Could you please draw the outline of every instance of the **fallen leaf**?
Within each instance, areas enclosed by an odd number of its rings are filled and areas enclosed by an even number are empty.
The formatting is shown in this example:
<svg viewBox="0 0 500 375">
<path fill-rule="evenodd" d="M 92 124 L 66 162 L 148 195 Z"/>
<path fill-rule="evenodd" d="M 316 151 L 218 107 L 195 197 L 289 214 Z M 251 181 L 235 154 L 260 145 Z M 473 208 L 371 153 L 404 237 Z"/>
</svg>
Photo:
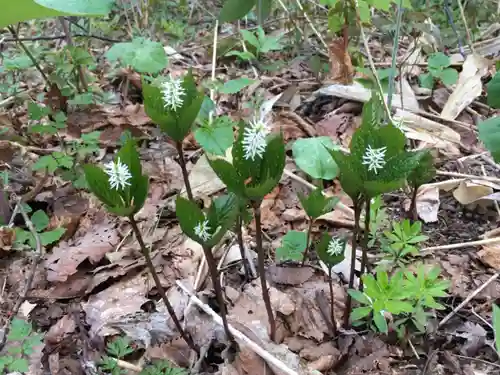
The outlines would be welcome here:
<svg viewBox="0 0 500 375">
<path fill-rule="evenodd" d="M 69 315 L 65 315 L 58 320 L 56 324 L 52 325 L 48 331 L 45 336 L 45 342 L 51 346 L 55 346 L 63 342 L 66 337 L 75 332 L 76 328 L 76 324 L 73 318 Z"/>
<path fill-rule="evenodd" d="M 331 67 L 330 72 L 330 77 L 332 81 L 337 82 L 343 84 L 352 84 L 354 75 L 354 70 L 350 56 L 348 51 L 346 47 L 347 47 L 348 42 L 342 37 L 334 39 L 330 42 L 329 47 L 329 54 Z"/>
<path fill-rule="evenodd" d="M 439 188 L 435 186 L 431 185 L 427 185 L 423 184 L 417 191 L 416 204 L 416 210 L 419 217 L 421 219 L 426 223 L 438 222 L 438 216 L 440 201 Z M 404 203 L 404 207 L 407 212 L 410 208 L 411 204 L 411 199 L 405 199 Z"/>
<path fill-rule="evenodd" d="M 208 162 L 206 155 L 202 155 L 190 172 L 189 178 L 192 190 L 193 195 L 195 198 L 199 198 L 203 196 L 210 196 L 215 193 L 221 190 L 225 189 L 225 185 L 217 176 L 213 170 Z M 185 187 L 182 191 L 182 195 L 186 195 Z"/>
<path fill-rule="evenodd" d="M 269 280 L 277 284 L 288 285 L 300 285 L 310 279 L 314 274 L 314 270 L 309 267 L 289 267 L 277 266 L 275 263 L 267 268 L 266 274 L 269 278 Z"/>
</svg>

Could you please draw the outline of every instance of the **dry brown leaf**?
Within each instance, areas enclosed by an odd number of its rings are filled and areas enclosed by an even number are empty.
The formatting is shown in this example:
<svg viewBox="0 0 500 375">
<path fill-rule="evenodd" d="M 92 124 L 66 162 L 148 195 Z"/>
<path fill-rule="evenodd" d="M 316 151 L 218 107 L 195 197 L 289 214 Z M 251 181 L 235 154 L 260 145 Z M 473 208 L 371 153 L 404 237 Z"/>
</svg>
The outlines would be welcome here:
<svg viewBox="0 0 500 375">
<path fill-rule="evenodd" d="M 500 242 L 495 242 L 497 243 L 493 243 L 487 244 L 482 246 L 482 249 L 477 253 L 482 262 L 486 264 L 496 270 L 500 270 Z M 493 234 L 486 233 L 484 237 L 487 238 L 493 238 L 497 233 L 491 233 Z"/>
<path fill-rule="evenodd" d="M 204 196 L 210 196 L 215 193 L 225 188 L 225 184 L 219 179 L 213 170 L 208 162 L 206 155 L 202 155 L 190 172 L 189 178 L 191 185 L 193 196 L 197 198 Z M 186 195 L 185 187 L 182 191 L 182 195 Z"/>
<path fill-rule="evenodd" d="M 309 267 L 289 267 L 277 266 L 275 263 L 267 268 L 266 273 L 270 281 L 277 284 L 288 285 L 300 285 L 310 279 L 314 274 L 314 270 Z"/>
<path fill-rule="evenodd" d="M 441 113 L 441 117 L 448 119 L 456 119 L 457 116 L 482 93 L 482 77 L 488 73 L 489 67 L 493 62 L 476 54 L 470 54 L 467 57 L 463 65 L 462 70 L 459 75 L 459 79 L 453 92 L 449 97 Z"/>
<path fill-rule="evenodd" d="M 484 199 L 488 196 L 493 193 L 493 189 L 500 190 L 500 185 L 488 181 L 482 180 L 464 180 L 459 183 L 457 188 L 453 191 L 453 195 L 458 202 L 464 205 L 469 205 L 474 203 L 484 205 L 488 205 L 492 203 L 488 199 Z"/>
<path fill-rule="evenodd" d="M 63 242 L 53 249 L 52 253 L 45 262 L 45 266 L 47 270 L 47 280 L 55 282 L 65 282 L 69 276 L 75 274 L 79 265 L 86 260 L 93 264 L 100 262 L 107 252 L 113 250 L 120 240 L 115 225 L 107 221 L 95 223 L 82 238 L 76 240 L 72 246 L 69 242 Z"/>
<path fill-rule="evenodd" d="M 50 345 L 55 346 L 63 342 L 64 339 L 69 335 L 75 332 L 76 328 L 76 324 L 73 318 L 69 315 L 65 315 L 57 321 L 54 325 L 50 327 L 49 331 L 45 334 L 45 342 Z"/>
<path fill-rule="evenodd" d="M 337 82 L 343 84 L 352 84 L 354 75 L 354 70 L 351 59 L 349 53 L 347 49 L 347 42 L 342 36 L 341 38 L 337 38 L 331 41 L 329 47 L 329 54 L 331 66 L 330 75 L 332 81 Z"/>
<path fill-rule="evenodd" d="M 440 203 L 439 188 L 435 186 L 431 185 L 422 185 L 418 190 L 416 200 L 416 210 L 419 217 L 426 223 L 430 223 L 438 221 L 438 214 Z M 404 204 L 405 210 L 407 211 L 410 209 L 411 201 L 410 199 L 405 199 Z"/>
</svg>

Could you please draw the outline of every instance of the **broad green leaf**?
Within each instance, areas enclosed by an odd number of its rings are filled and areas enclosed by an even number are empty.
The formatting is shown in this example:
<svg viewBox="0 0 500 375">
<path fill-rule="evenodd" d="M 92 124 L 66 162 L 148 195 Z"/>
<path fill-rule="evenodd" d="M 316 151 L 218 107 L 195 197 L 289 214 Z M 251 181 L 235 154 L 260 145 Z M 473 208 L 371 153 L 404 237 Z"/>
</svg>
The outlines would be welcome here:
<svg viewBox="0 0 500 375">
<path fill-rule="evenodd" d="M 156 74 L 165 68 L 168 62 L 166 54 L 163 46 L 161 43 L 152 41 L 144 38 L 135 38 L 130 42 L 115 43 L 106 53 L 105 56 L 108 60 L 113 61 L 120 60 L 124 66 L 130 66 L 139 73 L 145 73 Z"/>
<path fill-rule="evenodd" d="M 419 80 L 421 87 L 429 89 L 432 89 L 434 86 L 434 77 L 429 73 L 424 73 L 419 75 Z"/>
<path fill-rule="evenodd" d="M 387 311 L 388 311 L 393 314 L 399 314 L 404 312 L 409 313 L 413 311 L 414 309 L 413 305 L 411 303 L 402 301 L 387 301 L 385 306 L 386 306 Z"/>
<path fill-rule="evenodd" d="M 390 9 L 392 1 L 390 0 L 373 0 L 373 5 L 376 9 L 388 12 Z"/>
<path fill-rule="evenodd" d="M 434 177 L 436 173 L 436 169 L 434 165 L 434 160 L 429 150 L 425 151 L 418 164 L 409 174 L 407 180 L 410 185 L 414 188 L 417 188 L 426 183 L 430 182 Z"/>
<path fill-rule="evenodd" d="M 118 206 L 122 202 L 120 195 L 117 190 L 111 189 L 109 184 L 108 175 L 99 167 L 95 165 L 88 164 L 83 166 L 84 171 L 86 180 L 90 190 L 102 203 L 108 207 L 114 207 Z"/>
<path fill-rule="evenodd" d="M 306 138 L 297 140 L 292 144 L 292 149 L 294 160 L 298 167 L 313 178 L 328 180 L 331 180 L 338 176 L 339 170 L 337 164 L 327 149 L 334 150 L 338 148 L 333 142 L 330 137 L 322 136 L 323 137 Z"/>
<path fill-rule="evenodd" d="M 358 1 L 359 9 L 360 21 L 363 23 L 370 23 L 371 19 L 371 15 L 370 8 L 367 2 L 363 0 Z"/>
<path fill-rule="evenodd" d="M 260 42 L 256 35 L 255 36 L 254 32 L 247 30 L 242 30 L 240 31 L 244 40 L 251 45 L 258 51 L 260 48 Z"/>
<path fill-rule="evenodd" d="M 431 55 L 428 59 L 428 64 L 430 68 L 439 69 L 448 67 L 450 64 L 450 59 L 448 56 L 441 52 L 436 52 Z"/>
<path fill-rule="evenodd" d="M 282 34 L 275 36 L 267 35 L 262 39 L 264 40 L 260 40 L 260 47 L 259 52 L 264 53 L 266 53 L 272 51 L 277 51 L 282 50 L 284 46 L 281 42 L 282 38 L 283 38 L 283 34 Z"/>
<path fill-rule="evenodd" d="M 379 331 L 383 333 L 387 333 L 388 331 L 388 326 L 385 318 L 382 312 L 380 312 L 374 311 L 374 315 L 373 319 L 375 324 Z"/>
<path fill-rule="evenodd" d="M 203 241 L 196 235 L 195 231 L 195 227 L 202 221 L 206 220 L 204 215 L 202 211 L 197 204 L 185 198 L 178 196 L 176 200 L 176 215 L 179 221 L 182 230 L 187 236 L 196 241 L 203 244 Z"/>
<path fill-rule="evenodd" d="M 320 259 L 330 268 L 338 264 L 344 260 L 345 256 L 345 251 L 346 243 L 344 239 L 335 239 L 341 244 L 340 249 L 340 253 L 336 254 L 330 252 L 330 244 L 333 238 L 328 233 L 324 233 L 320 241 L 316 246 L 316 251 Z"/>
<path fill-rule="evenodd" d="M 66 230 L 63 228 L 56 228 L 56 229 L 49 231 L 41 233 L 40 234 L 40 240 L 43 246 L 46 246 L 56 242 L 63 236 Z"/>
<path fill-rule="evenodd" d="M 32 333 L 32 328 L 31 324 L 22 319 L 14 318 L 11 323 L 10 329 L 7 338 L 8 341 L 21 341 Z"/>
<path fill-rule="evenodd" d="M 495 345 L 496 343 L 497 352 L 500 353 L 500 308 L 497 304 L 493 304 L 493 324 L 495 340 L 496 340 Z"/>
<path fill-rule="evenodd" d="M 445 68 L 439 75 L 440 80 L 446 85 L 452 85 L 456 83 L 457 83 L 459 77 L 458 73 L 455 69 L 451 68 Z"/>
<path fill-rule="evenodd" d="M 233 165 L 226 161 L 221 159 L 212 159 L 214 160 L 208 159 L 210 165 L 216 174 L 219 178 L 226 186 L 228 190 L 240 196 L 245 196 L 245 187 L 244 182 L 238 172 Z"/>
<path fill-rule="evenodd" d="M 227 149 L 232 145 L 234 137 L 233 136 L 233 121 L 227 117 L 219 117 L 214 120 L 212 124 L 206 123 L 195 130 L 194 135 L 195 139 L 203 148 L 207 152 L 211 154 L 223 156 L 225 155 Z"/>
<path fill-rule="evenodd" d="M 368 298 L 366 294 L 357 290 L 349 289 L 348 292 L 349 295 L 354 299 L 362 304 L 371 306 L 372 305 L 372 301 Z"/>
<path fill-rule="evenodd" d="M 236 218 L 239 213 L 239 201 L 236 195 L 230 192 L 229 194 L 220 196 L 213 200 L 207 215 L 210 228 L 216 229 L 212 238 L 207 242 L 207 246 L 211 247 L 216 245 L 222 238 L 228 229 L 234 226 Z"/>
<path fill-rule="evenodd" d="M 72 157 L 62 152 L 57 151 L 49 155 L 45 155 L 39 158 L 33 166 L 33 170 L 47 169 L 49 173 L 54 173 L 58 168 L 62 168 L 71 169 L 73 166 L 74 161 Z"/>
<path fill-rule="evenodd" d="M 248 51 L 229 51 L 229 52 L 224 55 L 227 56 L 236 56 L 240 58 L 240 59 L 244 61 L 248 61 L 256 58 L 254 54 Z"/>
<path fill-rule="evenodd" d="M 27 359 L 23 358 L 15 358 L 11 363 L 7 365 L 7 369 L 12 372 L 25 373 L 29 371 L 29 364 Z"/>
<path fill-rule="evenodd" d="M 361 307 L 353 309 L 350 316 L 352 321 L 356 321 L 361 319 L 367 316 L 372 312 L 372 308 L 369 306 L 365 306 L 367 307 Z"/>
<path fill-rule="evenodd" d="M 271 11 L 272 7 L 272 1 L 270 0 L 259 0 L 257 1 L 256 2 L 256 12 L 259 24 L 262 25 L 263 23 L 268 17 Z"/>
<path fill-rule="evenodd" d="M 39 19 L 71 15 L 76 16 L 104 16 L 109 13 L 114 2 L 111 0 L 22 0 L 15 1 L 7 0 L 1 0 L 0 4 L 2 11 L 0 17 L 0 28 L 20 22 L 28 21 L 32 19 Z"/>
<path fill-rule="evenodd" d="M 219 17 L 219 22 L 232 22 L 242 18 L 250 12 L 255 5 L 257 0 L 225 0 L 221 11 Z"/>
<path fill-rule="evenodd" d="M 328 19 L 328 27 L 330 31 L 330 32 L 335 33 L 341 30 L 344 24 L 344 20 L 342 16 L 339 14 L 335 12 L 329 12 Z"/>
<path fill-rule="evenodd" d="M 487 104 L 492 107 L 497 109 L 500 108 L 500 72 L 497 72 L 489 82 L 487 85 Z"/>
<path fill-rule="evenodd" d="M 298 193 L 299 199 L 307 215 L 314 220 L 323 215 L 333 210 L 336 205 L 340 199 L 337 197 L 326 197 L 322 192 L 321 188 L 315 188 L 307 197 L 300 192 Z"/>
<path fill-rule="evenodd" d="M 500 163 L 500 116 L 495 116 L 483 121 L 478 124 L 479 138 L 491 154 L 495 161 L 495 162 Z"/>
<path fill-rule="evenodd" d="M 36 210 L 31 217 L 31 220 L 37 232 L 39 232 L 47 228 L 50 219 L 49 218 L 45 212 L 41 210 Z"/>
<path fill-rule="evenodd" d="M 245 77 L 242 77 L 237 79 L 226 81 L 223 86 L 219 91 L 220 93 L 225 94 L 235 94 L 239 92 L 244 88 L 254 83 L 256 81 Z"/>
<path fill-rule="evenodd" d="M 307 246 L 307 234 L 304 232 L 295 231 L 291 230 L 282 239 L 282 246 L 276 249 L 276 260 L 280 261 L 289 260 L 299 261 L 303 259 L 303 254 Z"/>
</svg>

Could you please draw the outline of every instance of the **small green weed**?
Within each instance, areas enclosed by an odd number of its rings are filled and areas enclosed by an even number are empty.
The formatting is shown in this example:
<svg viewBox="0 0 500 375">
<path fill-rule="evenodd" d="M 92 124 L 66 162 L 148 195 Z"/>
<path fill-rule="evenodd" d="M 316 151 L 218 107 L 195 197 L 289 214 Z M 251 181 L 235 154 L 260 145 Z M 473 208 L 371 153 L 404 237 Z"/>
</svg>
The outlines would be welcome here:
<svg viewBox="0 0 500 375">
<path fill-rule="evenodd" d="M 458 73 L 455 69 L 448 67 L 452 64 L 450 58 L 440 51 L 431 55 L 428 60 L 428 73 L 421 74 L 419 77 L 419 80 L 422 87 L 430 89 L 433 89 L 436 81 L 440 81 L 446 85 L 451 85 L 456 83 L 458 79 Z"/>
<path fill-rule="evenodd" d="M 262 56 L 262 55 L 271 51 L 278 51 L 284 48 L 282 41 L 283 35 L 274 36 L 266 35 L 264 29 L 260 26 L 253 32 L 246 30 L 241 30 L 241 34 L 244 41 L 249 44 L 248 51 L 239 51 L 233 50 L 226 53 L 226 56 L 235 56 L 244 61 L 248 61 L 259 60 Z"/>
<path fill-rule="evenodd" d="M 107 353 L 111 356 L 105 355 L 103 356 L 100 363 L 100 368 L 106 372 L 112 375 L 120 375 L 125 373 L 117 364 L 116 359 L 122 359 L 129 354 L 133 353 L 134 349 L 130 345 L 130 340 L 125 337 L 119 337 L 114 340 L 108 343 L 106 349 Z"/>
<path fill-rule="evenodd" d="M 21 319 L 14 318 L 11 323 L 9 333 L 7 337 L 6 345 L 5 349 L 6 353 L 0 353 L 0 373 L 6 370 L 10 372 L 19 372 L 24 373 L 29 371 L 29 364 L 28 357 L 34 352 L 34 348 L 42 343 L 42 335 L 35 333 L 32 328 L 31 324 Z"/>
<path fill-rule="evenodd" d="M 144 369 L 139 375 L 188 375 L 187 371 L 181 368 L 172 367 L 171 363 L 167 361 L 160 361 Z"/>
<path fill-rule="evenodd" d="M 49 224 L 50 219 L 45 212 L 41 210 L 36 210 L 31 216 L 30 220 L 32 221 L 34 228 L 37 231 L 42 247 L 53 243 L 59 240 L 65 234 L 65 229 L 61 227 L 49 231 L 45 231 Z M 16 238 L 14 244 L 17 249 L 24 248 L 27 243 L 30 249 L 36 249 L 36 241 L 34 235 L 29 231 L 19 228 L 15 228 L 15 232 Z M 24 206 L 28 214 L 32 209 L 27 205 Z"/>
</svg>

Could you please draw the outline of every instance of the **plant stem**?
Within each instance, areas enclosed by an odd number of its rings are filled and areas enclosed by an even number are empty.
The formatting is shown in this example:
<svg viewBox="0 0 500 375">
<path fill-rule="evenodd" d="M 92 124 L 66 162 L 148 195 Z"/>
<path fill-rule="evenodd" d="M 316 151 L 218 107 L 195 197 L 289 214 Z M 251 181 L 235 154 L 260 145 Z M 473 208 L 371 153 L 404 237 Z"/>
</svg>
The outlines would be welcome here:
<svg viewBox="0 0 500 375">
<path fill-rule="evenodd" d="M 223 325 L 227 339 L 230 343 L 235 343 L 234 338 L 229 329 L 227 318 L 227 312 L 220 284 L 220 280 L 219 275 L 214 257 L 211 248 L 204 246 L 203 245 L 203 249 L 209 270 L 212 281 L 212 283 L 216 296 L 220 311 L 220 315 L 222 319 Z"/>
<path fill-rule="evenodd" d="M 371 200 L 368 198 L 366 198 L 365 203 L 365 209 L 364 232 L 364 236 L 362 246 L 362 257 L 360 271 L 361 276 L 365 273 L 365 268 L 367 268 L 368 258 L 368 245 L 370 232 L 371 210 Z M 363 283 L 361 278 L 359 286 L 359 290 L 362 291 L 363 289 Z"/>
<path fill-rule="evenodd" d="M 76 69 L 77 67 L 78 75 L 81 84 L 81 88 L 80 92 L 86 92 L 88 88 L 88 86 L 87 81 L 83 65 L 77 64 Z M 67 20 L 63 17 L 59 17 L 60 21 L 61 22 L 68 46 L 74 46 L 69 27 Z M 77 84 L 78 88 L 80 85 Z"/>
<path fill-rule="evenodd" d="M 128 216 L 131 225 L 141 249 L 141 251 L 146 261 L 146 264 L 153 278 L 156 287 L 166 307 L 168 312 L 172 319 L 177 329 L 182 337 L 186 342 L 191 349 L 197 353 L 200 352 L 192 339 L 183 329 L 179 320 L 176 315 L 174 310 L 167 297 L 164 289 L 158 276 L 156 272 L 150 256 L 149 250 L 146 246 L 144 242 L 143 238 L 133 215 Z"/>
<path fill-rule="evenodd" d="M 251 278 L 251 274 L 250 267 L 248 263 L 251 260 L 247 259 L 245 250 L 244 245 L 242 230 L 242 217 L 240 213 L 237 218 L 236 228 L 237 240 L 240 251 L 240 253 L 243 264 L 245 275 L 245 280 L 250 282 Z"/>
<path fill-rule="evenodd" d="M 333 332 L 332 333 L 334 337 L 337 336 L 337 330 L 336 321 L 334 313 L 334 299 L 333 284 L 331 267 L 328 267 L 328 274 L 329 282 L 330 296 L 331 302 L 330 306 L 330 310 L 332 325 Z"/>
<path fill-rule="evenodd" d="M 261 201 L 252 201 L 252 205 L 254 212 L 256 228 L 256 242 L 258 254 L 258 268 L 260 280 L 261 282 L 262 294 L 266 309 L 268 317 L 270 330 L 270 340 L 275 341 L 276 327 L 269 294 L 267 287 L 267 283 L 265 275 L 265 261 L 264 250 L 262 244 L 261 212 L 260 208 L 261 204 Z"/>
<path fill-rule="evenodd" d="M 304 252 L 302 261 L 302 265 L 304 265 L 305 262 L 308 255 L 308 251 L 309 251 L 311 235 L 313 223 L 313 219 L 311 218 L 309 218 L 309 223 L 308 227 L 306 243 L 306 247 Z"/>
<path fill-rule="evenodd" d="M 26 54 L 28 57 L 33 63 L 35 67 L 40 73 L 47 85 L 50 85 L 50 81 L 44 72 L 36 59 L 28 48 L 22 42 L 19 38 L 17 33 L 15 29 L 11 26 L 8 26 L 8 29 L 13 36 L 16 41 Z"/>
<path fill-rule="evenodd" d="M 391 109 L 392 107 L 392 95 L 394 91 L 395 82 L 396 74 L 396 66 L 399 43 L 401 25 L 402 17 L 404 10 L 402 7 L 402 0 L 400 0 L 397 9 L 397 15 L 396 28 L 393 41 L 393 45 L 391 65 L 391 69 L 389 73 L 389 81 L 387 102 L 388 108 Z"/>
<path fill-rule="evenodd" d="M 176 148 L 179 155 L 179 160 L 182 172 L 188 199 L 194 202 L 194 200 L 189 180 L 189 177 L 184 156 L 183 151 L 182 141 L 176 141 Z"/>
<path fill-rule="evenodd" d="M 417 200 L 418 187 L 416 186 L 412 186 L 412 192 L 411 203 L 409 211 L 409 215 L 412 220 L 412 221 L 416 221 L 418 218 L 418 217 L 416 209 L 416 198 Z"/>
<path fill-rule="evenodd" d="M 356 255 L 356 251 L 360 229 L 360 222 L 359 224 L 361 213 L 362 201 L 358 199 L 358 200 L 354 202 L 354 225 L 352 237 L 351 248 L 351 261 L 349 283 L 348 288 L 352 289 L 354 285 Z M 344 317 L 344 328 L 349 328 L 349 319 L 351 310 L 352 300 L 351 296 L 348 293 L 347 297 L 345 310 Z"/>
</svg>

